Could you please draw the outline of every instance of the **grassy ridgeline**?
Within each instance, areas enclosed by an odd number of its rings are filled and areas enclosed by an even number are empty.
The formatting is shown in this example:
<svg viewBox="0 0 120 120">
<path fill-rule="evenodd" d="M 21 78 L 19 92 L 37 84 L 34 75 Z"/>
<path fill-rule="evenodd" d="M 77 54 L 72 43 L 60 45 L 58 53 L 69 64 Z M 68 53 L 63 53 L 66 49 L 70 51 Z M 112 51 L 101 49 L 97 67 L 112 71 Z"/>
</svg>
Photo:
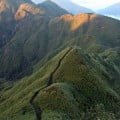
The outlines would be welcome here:
<svg viewBox="0 0 120 120">
<path fill-rule="evenodd" d="M 39 94 L 35 100 L 36 105 L 41 106 L 43 110 L 42 118 L 46 120 L 50 120 L 55 119 L 55 120 L 68 119 L 85 119 L 85 117 L 91 118 L 93 116 L 103 119 L 103 118 L 112 117 L 119 117 L 119 113 L 120 107 L 119 103 L 120 101 L 120 96 L 119 98 L 120 93 L 116 90 L 118 81 L 115 78 L 114 74 L 112 74 L 112 78 L 116 81 L 116 84 L 111 86 L 111 81 L 109 81 L 110 72 L 115 67 L 120 68 L 115 65 L 116 62 L 109 58 L 110 62 L 114 62 L 114 66 L 107 64 L 101 56 L 88 54 L 84 51 L 80 49 L 75 49 L 70 52 L 63 61 L 62 64 L 55 74 L 54 77 L 54 84 L 39 93 Z M 7 90 L 2 93 L 2 97 L 0 99 L 0 118 L 4 120 L 7 116 L 10 119 L 17 119 L 24 120 L 31 119 L 27 116 L 30 116 L 32 120 L 35 116 L 35 115 L 29 103 L 30 99 L 36 90 L 43 86 L 47 83 L 49 76 L 52 70 L 56 67 L 57 63 L 66 51 L 67 49 L 61 52 L 49 61 L 35 73 L 29 77 L 27 77 L 22 80 L 14 85 L 11 89 Z M 106 70 L 108 65 L 111 67 L 110 71 L 107 71 Z M 106 67 L 105 62 L 107 65 Z"/>
</svg>

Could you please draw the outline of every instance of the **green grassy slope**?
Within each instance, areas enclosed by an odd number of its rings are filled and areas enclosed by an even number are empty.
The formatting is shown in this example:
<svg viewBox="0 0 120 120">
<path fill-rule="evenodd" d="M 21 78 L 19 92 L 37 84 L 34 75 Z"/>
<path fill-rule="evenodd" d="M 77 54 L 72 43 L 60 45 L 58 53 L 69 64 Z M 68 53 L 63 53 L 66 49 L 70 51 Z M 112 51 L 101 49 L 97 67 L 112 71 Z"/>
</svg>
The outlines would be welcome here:
<svg viewBox="0 0 120 120">
<path fill-rule="evenodd" d="M 46 64 L 41 68 L 36 73 L 29 77 L 25 78 L 19 82 L 11 89 L 2 94 L 4 96 L 1 99 L 1 106 L 3 107 L 0 107 L 1 109 L 1 113 L 3 112 L 5 114 L 7 113 L 9 116 L 9 110 L 11 111 L 10 115 L 14 115 L 15 112 L 19 112 L 20 111 L 22 106 L 24 106 L 23 108 L 28 106 L 30 107 L 28 102 L 32 96 L 34 92 L 35 91 L 41 87 L 45 84 L 46 84 L 47 80 L 49 76 L 49 75 L 54 68 L 55 67 L 56 67 L 58 61 L 61 57 L 63 53 L 60 54 Z M 9 108 L 8 112 L 3 110 L 3 109 L 5 105 L 8 109 Z M 16 102 L 17 98 L 20 103 L 16 104 Z M 12 102 L 9 101 L 13 101 L 14 103 L 14 105 L 10 103 Z M 63 51 L 64 52 L 67 50 Z M 20 102 L 19 100 L 20 98 Z M 4 116 L 3 114 L 2 116 Z M 8 101 L 10 102 L 7 102 Z"/>
<path fill-rule="evenodd" d="M 117 62 L 112 60 L 107 57 L 111 62 L 113 61 L 114 65 L 113 65 L 106 61 L 102 55 L 89 54 L 82 50 L 83 49 L 73 48 L 73 50 L 66 56 L 62 62 L 62 64 L 53 76 L 54 83 L 47 88 L 41 91 L 35 99 L 35 104 L 43 109 L 42 118 L 44 120 L 61 120 L 74 119 L 78 120 L 83 119 L 87 119 L 98 118 L 107 120 L 107 118 L 114 119 L 114 118 L 119 119 L 120 107 L 120 93 L 116 90 L 116 86 L 112 85 L 110 81 L 109 76 L 113 77 L 113 81 L 117 81 L 113 73 L 112 75 L 110 72 L 116 64 L 116 73 L 120 68 L 118 65 L 117 67 Z M 18 82 L 11 88 L 7 90 L 3 90 L 1 94 L 0 103 L 0 119 L 3 120 L 7 118 L 11 120 L 25 120 L 29 119 L 33 120 L 35 118 L 35 114 L 29 102 L 30 99 L 35 92 L 37 90 L 47 84 L 50 73 L 54 70 L 60 58 L 64 55 L 68 48 L 67 48 L 61 52 L 53 58 L 47 62 L 44 66 L 38 69 L 34 74 L 29 77 L 27 77 Z M 120 78 L 120 74 L 118 74 L 118 79 Z M 108 69 L 108 65 L 110 68 L 112 69 Z M 120 54 L 115 54 L 118 56 Z"/>
<path fill-rule="evenodd" d="M 44 89 L 39 92 L 33 101 L 36 106 L 42 109 L 42 120 L 92 120 L 96 119 L 107 120 L 116 120 L 120 119 L 120 50 L 119 45 L 120 47 L 120 23 L 119 21 L 102 16 L 93 14 L 68 15 L 58 16 L 67 13 L 65 11 L 49 1 L 43 3 L 39 5 L 40 8 L 29 0 L 22 0 L 21 2 L 12 0 L 8 2 L 8 0 L 2 0 L 10 7 L 5 10 L 5 14 L 0 14 L 1 19 L 0 22 L 0 38 L 1 36 L 0 45 L 0 120 L 34 120 L 36 116 L 33 108 L 30 103 L 30 100 L 35 93 L 42 87 L 47 85 L 52 73 L 52 83 Z M 68 46 L 72 47 L 72 50 L 66 54 L 65 53 L 69 50 Z M 5 80 L 14 80 L 9 82 Z M 10 15 L 9 19 L 5 18 Z M 20 80 L 15 82 L 16 79 Z M 60 59 L 61 62 L 59 66 Z"/>
</svg>

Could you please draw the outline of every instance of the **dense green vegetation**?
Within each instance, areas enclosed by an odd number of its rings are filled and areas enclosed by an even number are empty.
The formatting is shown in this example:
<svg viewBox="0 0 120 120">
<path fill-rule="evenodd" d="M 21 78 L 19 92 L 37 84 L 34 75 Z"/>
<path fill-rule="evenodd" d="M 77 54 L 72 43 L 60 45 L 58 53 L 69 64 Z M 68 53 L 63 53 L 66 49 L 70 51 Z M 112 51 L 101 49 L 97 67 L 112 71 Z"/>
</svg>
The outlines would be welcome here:
<svg viewBox="0 0 120 120">
<path fill-rule="evenodd" d="M 61 17 L 50 19 L 46 16 L 40 16 L 36 15 L 36 17 L 30 16 L 19 23 L 20 24 L 17 29 L 15 35 L 10 40 L 0 51 L 0 76 L 5 78 L 11 80 L 17 79 L 23 77 L 23 76 L 31 74 L 34 63 L 35 64 L 42 60 L 51 53 L 51 54 L 55 51 L 64 47 L 71 45 L 76 45 L 93 52 L 103 52 L 101 51 L 107 48 L 116 47 L 120 46 L 119 39 L 119 35 L 120 31 L 119 28 L 120 24 L 119 21 L 107 18 L 102 16 L 98 16 L 93 14 L 82 14 L 74 16 L 70 15 L 65 15 Z M 89 21 L 89 25 L 88 23 L 83 23 L 90 17 L 95 17 L 94 19 Z M 82 25 L 78 25 L 83 21 Z M 80 21 L 79 20 L 79 19 L 84 19 Z M 72 30 L 76 28 L 76 30 Z M 33 26 L 34 23 L 34 28 Z"/>
<path fill-rule="evenodd" d="M 85 14 L 73 15 L 69 14 L 65 15 L 67 12 L 55 4 L 49 1 L 36 5 L 29 0 L 13 1 L 15 0 L 4 0 L 0 2 L 0 66 L 0 120 L 32 120 L 36 119 L 35 111 L 34 110 L 30 103 L 32 96 L 39 90 L 48 84 L 51 75 L 52 73 L 52 84 L 51 84 L 38 92 L 33 101 L 36 106 L 42 108 L 42 120 L 116 120 L 120 120 L 120 47 L 120 22 L 116 20 L 95 14 Z M 67 52 L 71 47 L 72 49 L 67 54 Z M 5 16 L 10 16 L 9 19 Z"/>
<path fill-rule="evenodd" d="M 54 84 L 47 88 L 41 91 L 37 97 L 36 97 L 35 101 L 38 106 L 42 107 L 43 111 L 42 117 L 47 120 L 58 119 L 58 120 L 63 119 L 88 119 L 94 117 L 104 119 L 113 117 L 113 120 L 119 118 L 120 108 L 120 93 L 116 89 L 118 84 L 111 86 L 111 81 L 108 81 L 108 79 L 111 75 L 111 71 L 117 62 L 115 62 L 107 56 L 107 57 L 113 64 L 108 63 L 101 55 L 89 54 L 82 50 L 74 48 L 65 58 L 62 62 L 62 64 L 59 69 L 54 76 Z M 42 67 L 35 72 L 34 74 L 29 77 L 27 77 L 22 80 L 18 82 L 11 88 L 7 90 L 3 90 L 1 94 L 0 103 L 0 115 L 1 119 L 6 119 L 6 115 L 10 119 L 16 119 L 25 120 L 30 119 L 26 116 L 31 116 L 31 119 L 35 117 L 35 114 L 30 106 L 29 101 L 32 96 L 36 90 L 44 86 L 47 82 L 50 74 L 56 66 L 58 61 L 63 55 L 67 49 L 66 49 L 60 53 L 49 61 Z M 119 82 L 120 74 L 118 74 L 118 79 L 114 79 L 114 74 L 112 74 L 113 80 L 117 83 Z M 116 66 L 116 74 L 120 67 Z M 111 69 L 107 70 L 108 66 L 109 65 Z M 107 54 L 108 51 L 105 51 L 104 55 Z M 119 54 L 115 54 L 119 57 Z"/>
</svg>

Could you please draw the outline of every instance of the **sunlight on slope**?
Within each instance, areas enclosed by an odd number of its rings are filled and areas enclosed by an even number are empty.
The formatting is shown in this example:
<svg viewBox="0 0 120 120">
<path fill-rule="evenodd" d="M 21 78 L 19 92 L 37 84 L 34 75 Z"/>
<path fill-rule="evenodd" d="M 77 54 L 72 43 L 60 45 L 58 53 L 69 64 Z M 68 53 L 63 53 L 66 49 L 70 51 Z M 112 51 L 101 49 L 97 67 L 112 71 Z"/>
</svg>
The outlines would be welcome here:
<svg viewBox="0 0 120 120">
<path fill-rule="evenodd" d="M 29 13 L 34 15 L 37 14 L 44 14 L 44 11 L 38 8 L 31 4 L 25 3 L 23 4 L 21 4 L 17 11 L 15 15 L 15 20 L 21 20 L 22 19 L 29 14 Z"/>
<path fill-rule="evenodd" d="M 75 31 L 79 28 L 86 23 L 87 23 L 97 17 L 97 15 L 95 14 L 80 14 L 75 16 L 69 15 L 64 15 L 61 17 L 64 21 L 72 23 L 71 24 L 70 26 L 71 30 L 71 31 Z"/>
</svg>

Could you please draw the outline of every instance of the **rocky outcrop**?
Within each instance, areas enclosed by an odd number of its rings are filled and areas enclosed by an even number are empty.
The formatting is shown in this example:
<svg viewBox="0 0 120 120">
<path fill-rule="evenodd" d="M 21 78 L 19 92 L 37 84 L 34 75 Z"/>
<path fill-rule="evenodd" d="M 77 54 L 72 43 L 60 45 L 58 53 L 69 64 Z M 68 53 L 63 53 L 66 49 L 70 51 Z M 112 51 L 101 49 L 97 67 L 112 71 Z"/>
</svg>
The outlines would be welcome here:
<svg viewBox="0 0 120 120">
<path fill-rule="evenodd" d="M 30 14 L 34 15 L 41 14 L 41 15 L 44 14 L 44 11 L 39 8 L 38 8 L 32 4 L 26 3 L 22 4 L 21 4 L 17 11 L 15 15 L 15 20 L 20 20 L 24 18 Z"/>
</svg>

